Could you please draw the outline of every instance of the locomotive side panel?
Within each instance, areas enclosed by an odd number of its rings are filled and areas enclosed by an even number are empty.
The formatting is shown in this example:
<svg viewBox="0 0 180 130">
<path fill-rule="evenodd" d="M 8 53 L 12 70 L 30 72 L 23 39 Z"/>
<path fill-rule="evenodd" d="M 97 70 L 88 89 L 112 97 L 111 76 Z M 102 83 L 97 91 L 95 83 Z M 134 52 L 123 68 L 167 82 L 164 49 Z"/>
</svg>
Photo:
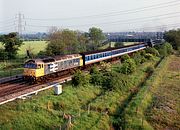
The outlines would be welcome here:
<svg viewBox="0 0 180 130">
<path fill-rule="evenodd" d="M 78 58 L 70 59 L 66 60 L 62 60 L 58 61 L 45 64 L 45 72 L 44 70 L 45 75 L 55 73 L 60 71 L 69 69 L 74 68 L 80 66 L 81 66 L 82 62 L 82 57 L 80 57 Z"/>
</svg>

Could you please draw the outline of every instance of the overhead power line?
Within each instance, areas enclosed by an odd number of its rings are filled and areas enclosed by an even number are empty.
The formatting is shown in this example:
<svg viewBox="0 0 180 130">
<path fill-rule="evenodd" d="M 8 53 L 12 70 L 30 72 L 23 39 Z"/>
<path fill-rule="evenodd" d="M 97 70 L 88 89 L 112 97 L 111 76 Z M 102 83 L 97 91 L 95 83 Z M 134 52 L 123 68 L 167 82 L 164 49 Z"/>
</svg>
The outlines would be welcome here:
<svg viewBox="0 0 180 130">
<path fill-rule="evenodd" d="M 4 23 L 16 21 L 15 20 L 14 18 L 8 18 L 10 19 L 1 20 L 0 23 Z"/>
<path fill-rule="evenodd" d="M 167 24 L 155 26 L 145 27 L 139 28 L 129 29 L 127 29 L 132 31 L 135 30 L 147 30 L 152 29 L 156 29 L 160 28 L 158 29 L 164 28 L 168 28 L 180 25 L 180 23 L 175 23 L 171 24 Z M 127 30 L 126 29 L 126 31 L 127 31 Z"/>
<path fill-rule="evenodd" d="M 163 8 L 172 6 L 176 6 L 180 4 L 180 0 L 175 0 L 173 1 L 167 2 L 154 5 L 142 7 L 128 10 L 124 10 L 117 12 L 113 12 L 101 14 L 93 15 L 83 16 L 77 17 L 61 18 L 47 18 L 43 19 L 35 18 L 26 18 L 26 20 L 30 20 L 43 21 L 52 21 L 65 20 L 80 19 L 84 18 L 97 17 L 99 18 L 104 17 L 110 17 L 120 15 L 126 14 L 130 14 L 139 12 L 149 10 L 160 8 Z"/>
<path fill-rule="evenodd" d="M 88 24 L 74 25 L 70 25 L 65 27 L 77 27 L 88 26 L 99 25 L 114 24 L 118 23 L 121 24 L 119 23 L 123 24 L 127 24 L 131 23 L 135 21 L 141 21 L 154 20 L 151 18 L 155 18 L 157 19 L 164 18 L 162 17 L 166 18 L 170 18 L 177 17 L 180 15 L 180 12 L 171 12 L 173 13 L 169 13 L 158 15 L 153 16 L 149 17 L 144 17 L 131 19 L 123 20 L 113 21 L 109 22 L 93 23 Z M 47 25 L 35 25 L 27 24 L 27 26 L 35 27 L 46 28 L 52 27 L 53 26 Z M 56 27 L 63 27 L 58 25 L 57 25 Z M 174 15 L 177 14 L 179 15 Z M 165 16 L 167 17 L 163 17 Z"/>
</svg>

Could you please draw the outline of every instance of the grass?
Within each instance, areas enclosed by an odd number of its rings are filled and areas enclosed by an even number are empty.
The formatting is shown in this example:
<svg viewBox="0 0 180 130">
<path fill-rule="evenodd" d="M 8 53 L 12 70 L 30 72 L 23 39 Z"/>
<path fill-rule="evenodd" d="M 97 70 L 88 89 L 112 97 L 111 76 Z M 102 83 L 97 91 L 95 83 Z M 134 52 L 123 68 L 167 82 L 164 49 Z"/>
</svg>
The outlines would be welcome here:
<svg viewBox="0 0 180 130">
<path fill-rule="evenodd" d="M 32 51 L 34 55 L 35 54 L 36 54 L 40 51 L 46 50 L 45 49 L 47 45 L 47 42 L 45 41 L 24 41 L 22 46 L 20 47 L 18 52 L 18 56 L 24 56 L 22 57 L 26 56 L 26 50 L 28 49 Z M 3 46 L 0 42 L 0 48 L 3 48 Z"/>
<path fill-rule="evenodd" d="M 25 59 L 14 59 L 16 60 L 11 60 L 0 62 L 0 78 L 11 76 L 15 75 L 22 74 L 23 70 L 23 65 L 25 61 Z"/>
<path fill-rule="evenodd" d="M 78 88 L 73 88 L 70 86 L 66 86 L 64 89 L 63 94 L 59 96 L 57 96 L 53 94 L 53 90 L 45 91 L 41 93 L 37 96 L 33 96 L 30 100 L 22 101 L 24 100 L 18 100 L 15 102 L 10 103 L 2 106 L 0 106 L 0 110 L 2 113 L 0 119 L 0 129 L 10 129 L 10 128 L 19 130 L 19 128 L 24 129 L 49 129 L 59 127 L 60 125 L 63 126 L 66 122 L 63 118 L 63 113 L 70 114 L 76 116 L 79 114 L 79 110 L 81 110 L 80 113 L 82 113 L 81 123 L 82 122 L 86 120 L 82 119 L 87 117 L 87 110 L 81 109 L 81 104 L 85 104 L 90 100 L 97 96 L 96 95 L 100 93 L 100 89 L 98 87 L 93 89 L 92 90 L 92 86 L 88 86 L 85 88 L 81 87 L 77 89 Z M 93 118 L 97 117 L 98 119 L 98 115 L 90 115 L 94 117 Z M 75 124 L 79 122 L 81 120 L 77 121 L 75 117 Z"/>
<path fill-rule="evenodd" d="M 106 49 L 110 47 L 108 46 L 115 47 L 115 43 L 117 42 L 111 42 L 109 43 L 108 43 L 104 45 L 101 47 L 98 48 L 101 49 Z M 138 42 L 123 42 L 123 46 L 133 45 L 134 44 L 138 44 Z"/>
<path fill-rule="evenodd" d="M 151 77 L 149 77 L 145 83 L 135 97 L 133 97 L 133 98 L 125 109 L 124 113 L 125 122 L 126 122 L 124 127 L 129 130 L 131 129 L 134 130 L 144 129 L 149 130 L 153 130 L 153 127 L 148 123 L 144 114 L 145 111 L 148 107 L 152 100 L 152 94 L 151 92 L 157 89 L 158 86 L 161 81 L 162 76 L 165 74 L 165 71 L 167 67 L 168 60 L 166 57 L 157 67 Z"/>
<path fill-rule="evenodd" d="M 150 125 L 153 126 L 154 129 L 172 129 L 177 130 L 175 129 L 180 129 L 180 125 L 179 120 L 180 122 L 180 96 L 179 92 L 180 88 L 180 63 L 180 57 L 174 56 L 174 55 L 169 58 L 171 59 L 165 72 L 165 74 L 162 79 L 162 81 L 159 86 L 157 90 L 153 91 L 152 92 L 153 98 L 151 103 L 145 113 L 145 115 Z"/>
<path fill-rule="evenodd" d="M 18 50 L 18 55 L 21 56 L 25 56 L 26 54 L 26 50 L 30 50 L 34 53 L 33 54 L 37 55 L 36 54 L 40 51 L 46 50 L 45 49 L 47 45 L 47 42 L 45 41 L 25 41 L 22 43 L 24 43 L 20 48 L 19 52 Z"/>
</svg>

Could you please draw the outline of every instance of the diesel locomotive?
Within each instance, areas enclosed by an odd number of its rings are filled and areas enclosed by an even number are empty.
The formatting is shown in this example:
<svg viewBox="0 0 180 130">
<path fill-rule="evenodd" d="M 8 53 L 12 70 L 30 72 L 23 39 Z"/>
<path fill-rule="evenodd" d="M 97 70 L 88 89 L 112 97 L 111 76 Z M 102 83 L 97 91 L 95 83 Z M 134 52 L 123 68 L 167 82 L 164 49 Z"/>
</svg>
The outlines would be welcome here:
<svg viewBox="0 0 180 130">
<path fill-rule="evenodd" d="M 25 62 L 23 75 L 24 79 L 32 80 L 35 81 L 39 79 L 44 79 L 45 77 L 61 73 L 61 72 L 68 71 L 82 67 L 99 62 L 109 60 L 120 57 L 122 55 L 134 52 L 145 49 L 147 46 L 147 44 L 143 43 L 140 44 L 132 45 L 124 47 L 112 48 L 102 50 L 98 51 L 86 52 L 78 54 L 75 54 L 60 56 L 49 57 L 40 59 L 31 59 Z"/>
</svg>

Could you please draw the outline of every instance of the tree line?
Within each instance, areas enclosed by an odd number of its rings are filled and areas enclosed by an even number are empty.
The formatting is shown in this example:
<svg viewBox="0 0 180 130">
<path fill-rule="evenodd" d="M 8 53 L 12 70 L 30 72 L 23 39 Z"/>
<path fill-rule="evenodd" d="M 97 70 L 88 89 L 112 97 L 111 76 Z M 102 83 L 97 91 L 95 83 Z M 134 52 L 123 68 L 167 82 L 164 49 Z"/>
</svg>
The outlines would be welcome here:
<svg viewBox="0 0 180 130">
<path fill-rule="evenodd" d="M 72 31 L 74 30 L 64 29 L 60 29 L 53 27 L 55 28 L 51 28 L 48 34 L 48 38 L 47 40 L 48 44 L 46 49 L 43 51 L 39 52 L 38 57 L 43 56 L 49 56 L 60 55 L 77 53 L 82 52 L 98 50 L 99 47 L 103 45 L 103 43 L 106 39 L 104 33 L 103 35 L 103 31 L 99 28 L 94 27 L 90 28 L 88 32 Z M 2 47 L 0 47 L 0 60 L 12 59 L 17 58 L 17 52 L 22 44 L 23 44 L 23 42 L 19 37 L 17 33 L 12 32 L 8 34 L 0 35 L 0 44 L 2 44 Z M 176 29 L 178 30 L 172 30 L 165 32 L 164 39 L 172 45 L 174 49 L 179 50 L 180 53 L 180 29 Z M 32 58 L 32 55 L 27 57 Z M 28 53 L 31 54 L 31 52 Z"/>
</svg>

